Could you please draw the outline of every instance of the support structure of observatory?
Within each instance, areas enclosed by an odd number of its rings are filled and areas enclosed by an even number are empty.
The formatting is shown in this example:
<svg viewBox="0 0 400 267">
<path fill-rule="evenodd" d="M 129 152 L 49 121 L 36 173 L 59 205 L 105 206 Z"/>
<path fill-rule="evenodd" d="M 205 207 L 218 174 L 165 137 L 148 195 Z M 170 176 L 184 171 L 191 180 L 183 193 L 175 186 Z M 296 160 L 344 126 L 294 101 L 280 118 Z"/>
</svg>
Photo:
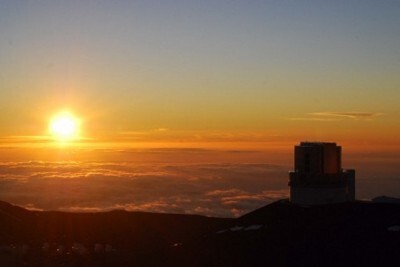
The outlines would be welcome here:
<svg viewBox="0 0 400 267">
<path fill-rule="evenodd" d="M 294 171 L 289 173 L 290 201 L 295 204 L 304 205 L 319 205 L 331 203 L 337 203 L 355 201 L 355 170 L 351 169 L 347 170 L 343 170 L 341 166 L 341 147 L 336 145 L 336 143 L 320 142 L 301 142 L 300 145 L 296 145 L 294 149 L 295 156 L 294 161 Z"/>
</svg>

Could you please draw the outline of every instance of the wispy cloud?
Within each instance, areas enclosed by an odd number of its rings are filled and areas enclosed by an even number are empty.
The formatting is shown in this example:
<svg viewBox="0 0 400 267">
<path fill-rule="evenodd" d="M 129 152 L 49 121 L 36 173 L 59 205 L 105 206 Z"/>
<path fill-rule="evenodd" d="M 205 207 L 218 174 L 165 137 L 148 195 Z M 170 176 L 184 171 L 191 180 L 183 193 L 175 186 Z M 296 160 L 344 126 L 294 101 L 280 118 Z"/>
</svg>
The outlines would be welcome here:
<svg viewBox="0 0 400 267">
<path fill-rule="evenodd" d="M 316 121 L 325 122 L 340 121 L 340 119 L 336 118 L 328 118 L 312 117 L 294 117 L 296 118 L 291 118 L 288 120 L 299 121 Z"/>
<path fill-rule="evenodd" d="M 309 121 L 330 122 L 334 122 L 341 121 L 346 119 L 359 120 L 372 120 L 379 116 L 383 115 L 383 113 L 363 112 L 316 112 L 312 113 L 309 113 L 307 117 L 299 117 L 289 118 L 289 120 L 298 121 Z"/>
<path fill-rule="evenodd" d="M 154 129 L 154 131 L 159 132 L 164 132 L 168 131 L 168 128 L 167 128 L 159 127 L 161 128 Z"/>
<path fill-rule="evenodd" d="M 315 112 L 317 113 L 312 113 L 310 114 L 314 116 L 331 117 L 347 118 L 352 119 L 363 119 L 363 120 L 376 118 L 377 117 L 383 115 L 382 113 L 364 112 Z"/>
<path fill-rule="evenodd" d="M 4 136 L 0 137 L 0 142 L 4 144 L 5 143 L 43 143 L 51 141 L 51 137 L 45 135 L 41 136 L 37 135 L 39 136 Z"/>
</svg>

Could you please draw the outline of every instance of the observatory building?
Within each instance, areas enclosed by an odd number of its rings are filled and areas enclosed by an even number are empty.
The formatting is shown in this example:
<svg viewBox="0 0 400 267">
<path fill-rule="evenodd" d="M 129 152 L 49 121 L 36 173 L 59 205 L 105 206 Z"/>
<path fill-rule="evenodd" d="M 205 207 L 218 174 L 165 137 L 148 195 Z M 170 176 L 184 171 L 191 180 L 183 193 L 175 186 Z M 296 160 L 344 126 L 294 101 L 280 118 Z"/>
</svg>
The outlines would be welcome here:
<svg viewBox="0 0 400 267">
<path fill-rule="evenodd" d="M 341 166 L 341 147 L 336 145 L 336 143 L 318 142 L 301 142 L 300 145 L 296 145 L 294 150 L 295 156 L 294 160 L 295 170 L 289 173 L 290 201 L 295 204 L 306 205 L 318 205 L 332 203 L 346 202 L 355 200 L 355 170 L 343 170 Z"/>
</svg>

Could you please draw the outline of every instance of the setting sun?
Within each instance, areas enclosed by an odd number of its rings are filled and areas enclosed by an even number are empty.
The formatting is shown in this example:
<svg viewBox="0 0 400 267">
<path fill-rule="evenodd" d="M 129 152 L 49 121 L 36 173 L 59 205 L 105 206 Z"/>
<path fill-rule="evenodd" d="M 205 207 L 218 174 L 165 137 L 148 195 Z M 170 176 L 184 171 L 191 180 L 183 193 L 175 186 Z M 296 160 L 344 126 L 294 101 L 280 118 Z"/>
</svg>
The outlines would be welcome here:
<svg viewBox="0 0 400 267">
<path fill-rule="evenodd" d="M 65 112 L 58 114 L 51 119 L 49 126 L 50 133 L 58 140 L 65 141 L 73 140 L 77 138 L 78 137 L 79 129 L 79 120 L 70 113 L 68 112 Z"/>
</svg>

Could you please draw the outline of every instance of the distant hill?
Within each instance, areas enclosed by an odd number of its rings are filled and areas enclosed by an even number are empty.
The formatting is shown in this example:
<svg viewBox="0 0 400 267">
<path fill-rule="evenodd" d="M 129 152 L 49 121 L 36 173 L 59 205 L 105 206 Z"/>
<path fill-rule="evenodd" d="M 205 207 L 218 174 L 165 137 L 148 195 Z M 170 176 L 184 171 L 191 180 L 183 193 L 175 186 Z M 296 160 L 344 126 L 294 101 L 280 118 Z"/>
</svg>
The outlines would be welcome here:
<svg viewBox="0 0 400 267">
<path fill-rule="evenodd" d="M 164 214 L 137 212 L 115 211 L 96 213 L 71 213 L 51 211 L 31 211 L 0 201 L 0 266 L 400 266 L 400 205 L 389 203 L 357 202 L 309 207 L 294 206 L 284 199 L 256 210 L 236 219 L 214 218 L 194 215 Z"/>
</svg>

